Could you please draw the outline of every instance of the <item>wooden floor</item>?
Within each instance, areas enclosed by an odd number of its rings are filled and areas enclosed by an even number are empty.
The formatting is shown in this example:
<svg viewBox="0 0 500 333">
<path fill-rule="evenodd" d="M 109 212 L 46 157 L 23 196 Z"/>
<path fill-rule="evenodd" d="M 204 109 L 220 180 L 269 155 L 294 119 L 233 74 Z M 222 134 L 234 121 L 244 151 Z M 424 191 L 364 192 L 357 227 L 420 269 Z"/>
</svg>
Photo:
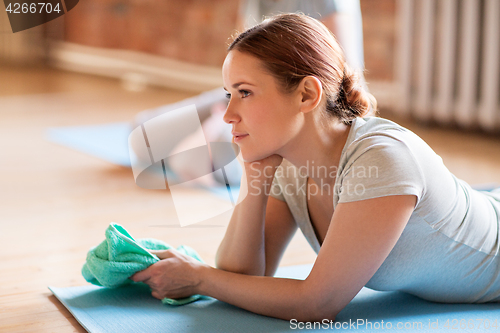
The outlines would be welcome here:
<svg viewBox="0 0 500 333">
<path fill-rule="evenodd" d="M 164 227 L 174 220 L 172 201 L 165 192 L 142 189 L 135 185 L 130 169 L 119 167 L 75 151 L 45 141 L 45 130 L 49 127 L 105 123 L 131 120 L 137 112 L 189 97 L 191 93 L 154 88 L 139 92 L 125 91 L 118 81 L 48 69 L 0 67 L 0 314 L 0 332 L 85 332 L 81 327 L 47 289 L 48 285 L 66 287 L 86 284 L 80 272 L 88 249 L 104 240 L 104 231 L 110 222 L 122 223 L 135 238 L 150 237 L 161 239 L 174 246 L 185 244 L 194 247 L 206 261 L 213 265 L 215 253 L 225 231 L 224 227 L 198 228 Z M 448 168 L 458 177 L 472 183 L 500 182 L 500 138 L 489 136 L 419 126 L 399 120 L 398 122 L 421 136 L 443 159 Z M 312 263 L 316 257 L 301 234 L 297 233 L 285 255 L 281 265 Z M 381 116 L 391 118 L 382 112 Z"/>
</svg>

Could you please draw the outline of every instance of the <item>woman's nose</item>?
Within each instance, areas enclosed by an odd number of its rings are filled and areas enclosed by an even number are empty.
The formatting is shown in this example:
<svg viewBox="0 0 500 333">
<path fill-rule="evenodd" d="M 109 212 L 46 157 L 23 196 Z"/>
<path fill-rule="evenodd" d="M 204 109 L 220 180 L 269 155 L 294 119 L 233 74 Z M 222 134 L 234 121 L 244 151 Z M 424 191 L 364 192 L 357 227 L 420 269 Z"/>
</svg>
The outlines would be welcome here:
<svg viewBox="0 0 500 333">
<path fill-rule="evenodd" d="M 230 100 L 227 107 L 223 117 L 223 121 L 229 124 L 239 121 L 239 117 L 237 113 L 235 111 L 233 103 L 232 104 Z"/>
</svg>

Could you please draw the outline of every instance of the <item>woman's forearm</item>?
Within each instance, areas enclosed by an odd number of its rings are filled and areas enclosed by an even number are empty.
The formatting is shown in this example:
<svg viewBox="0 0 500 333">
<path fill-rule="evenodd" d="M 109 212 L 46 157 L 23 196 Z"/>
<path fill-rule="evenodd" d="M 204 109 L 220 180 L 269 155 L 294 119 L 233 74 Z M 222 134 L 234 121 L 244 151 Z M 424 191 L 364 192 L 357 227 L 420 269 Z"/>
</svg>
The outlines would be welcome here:
<svg viewBox="0 0 500 333">
<path fill-rule="evenodd" d="M 224 237 L 218 249 L 216 257 L 216 264 L 217 268 L 228 271 L 252 275 L 264 275 L 265 271 L 265 239 L 264 234 L 265 216 L 267 201 L 267 194 L 257 188 L 261 182 L 256 182 L 254 187 L 243 182 L 240 192 L 240 197 L 232 215 Z M 242 196 L 245 196 L 243 201 Z"/>
<path fill-rule="evenodd" d="M 221 301 L 231 304 L 255 313 L 286 320 L 295 319 L 299 321 L 320 321 L 324 319 L 335 320 L 335 314 L 324 309 L 320 309 L 315 305 L 323 303 L 312 292 L 313 288 L 308 288 L 307 281 L 263 276 L 252 276 L 219 270 L 212 267 L 203 267 L 200 273 L 202 277 L 197 289 L 198 293 L 216 298 Z"/>
</svg>

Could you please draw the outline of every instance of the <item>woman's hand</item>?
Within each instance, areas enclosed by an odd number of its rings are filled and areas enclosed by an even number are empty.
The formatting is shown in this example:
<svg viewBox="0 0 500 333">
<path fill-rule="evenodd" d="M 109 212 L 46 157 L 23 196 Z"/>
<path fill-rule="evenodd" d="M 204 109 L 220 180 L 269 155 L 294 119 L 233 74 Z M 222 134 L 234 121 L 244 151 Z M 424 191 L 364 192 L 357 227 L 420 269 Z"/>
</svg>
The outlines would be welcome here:
<svg viewBox="0 0 500 333">
<path fill-rule="evenodd" d="M 273 178 L 276 170 L 282 162 L 283 158 L 282 156 L 275 154 L 271 155 L 260 160 L 248 162 L 242 160 L 240 153 L 237 158 L 241 165 L 246 175 L 250 179 L 255 179 L 255 178 L 264 180 L 265 179 Z"/>
<path fill-rule="evenodd" d="M 196 260 L 173 249 L 160 251 L 150 250 L 151 253 L 156 255 L 160 260 L 146 269 L 136 273 L 129 278 L 136 282 L 143 282 L 149 285 L 152 290 L 152 296 L 159 299 L 168 298 L 184 298 L 198 293 L 197 288 L 200 284 L 202 275 L 201 272 L 204 268 L 209 266 Z"/>
<path fill-rule="evenodd" d="M 241 186 L 237 204 L 241 202 L 249 195 L 254 195 L 259 196 L 264 193 L 268 196 L 271 186 L 276 171 L 283 159 L 282 156 L 275 154 L 260 160 L 250 162 L 242 161 L 240 153 L 237 158 L 242 166 L 243 171 L 241 179 Z"/>
<path fill-rule="evenodd" d="M 277 154 L 273 154 L 263 159 L 257 161 L 249 162 L 244 162 L 246 170 L 250 169 L 254 171 L 259 170 L 263 176 L 268 177 L 273 177 L 274 173 L 281 163 L 282 163 L 283 157 Z"/>
</svg>

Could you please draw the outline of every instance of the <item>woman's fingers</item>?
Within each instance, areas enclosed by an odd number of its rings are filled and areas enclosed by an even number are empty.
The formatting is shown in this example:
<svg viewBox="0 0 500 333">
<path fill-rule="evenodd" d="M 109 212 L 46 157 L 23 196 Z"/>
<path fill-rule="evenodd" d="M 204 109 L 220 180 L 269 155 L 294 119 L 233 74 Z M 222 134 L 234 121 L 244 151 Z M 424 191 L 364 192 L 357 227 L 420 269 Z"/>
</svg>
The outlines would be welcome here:
<svg viewBox="0 0 500 333">
<path fill-rule="evenodd" d="M 169 250 L 151 250 L 151 253 L 157 255 L 161 260 L 153 264 L 144 270 L 136 273 L 129 277 L 131 280 L 137 282 L 143 282 L 147 284 L 151 287 L 153 297 L 160 299 L 167 297 L 172 298 L 179 298 L 188 296 L 196 293 L 196 288 L 199 284 L 200 279 L 199 270 L 194 266 L 203 265 L 194 259 L 175 250 L 171 249 Z"/>
<path fill-rule="evenodd" d="M 136 273 L 128 278 L 135 282 L 147 282 L 151 276 L 149 271 L 150 270 L 146 269 Z"/>
<path fill-rule="evenodd" d="M 169 258 L 173 256 L 172 249 L 168 249 L 170 250 L 149 250 L 150 253 L 155 255 L 160 259 L 164 259 Z"/>
<path fill-rule="evenodd" d="M 151 278 L 152 274 L 153 265 L 145 269 L 136 273 L 129 277 L 132 281 L 137 282 L 143 282 L 147 283 L 147 281 Z M 175 256 L 171 249 L 169 250 L 149 250 L 150 253 L 156 255 L 160 260 L 169 258 Z"/>
<path fill-rule="evenodd" d="M 161 297 L 159 293 L 155 291 L 153 291 L 151 295 L 156 298 L 161 300 L 162 299 L 164 298 L 162 297 Z"/>
</svg>

